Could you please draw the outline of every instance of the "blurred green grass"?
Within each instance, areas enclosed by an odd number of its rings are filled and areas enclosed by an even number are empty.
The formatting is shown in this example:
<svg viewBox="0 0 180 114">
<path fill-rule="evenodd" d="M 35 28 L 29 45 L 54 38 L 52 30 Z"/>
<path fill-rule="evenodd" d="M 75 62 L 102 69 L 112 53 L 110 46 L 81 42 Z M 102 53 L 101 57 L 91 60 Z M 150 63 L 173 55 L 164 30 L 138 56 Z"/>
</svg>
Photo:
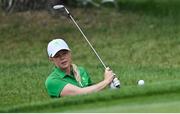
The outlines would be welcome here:
<svg viewBox="0 0 180 114">
<path fill-rule="evenodd" d="M 161 108 L 159 111 L 157 110 L 151 110 L 154 112 L 159 112 L 164 111 L 162 108 L 163 107 L 162 103 L 164 102 L 173 103 L 178 99 L 179 99 L 179 92 L 180 86 L 179 80 L 173 81 L 167 81 L 156 83 L 148 83 L 144 86 L 126 86 L 122 88 L 117 90 L 113 90 L 103 91 L 96 93 L 86 95 L 70 96 L 59 99 L 53 99 L 43 102 L 38 101 L 29 103 L 21 104 L 12 107 L 0 109 L 0 112 L 74 112 L 80 112 L 84 110 L 90 111 L 93 107 L 98 109 L 90 112 L 101 112 L 105 112 L 103 111 L 99 111 L 106 107 L 102 106 L 104 105 L 110 105 L 109 109 L 111 109 L 107 112 L 113 112 L 112 107 L 116 105 L 121 107 L 121 106 L 129 104 L 133 107 L 133 106 L 138 104 L 139 109 L 141 107 L 140 103 L 145 104 L 149 103 L 147 104 L 159 103 Z M 147 107 L 144 110 L 140 111 L 138 111 L 138 108 L 133 109 L 137 111 L 134 112 L 140 112 L 144 111 Z M 169 107 L 169 112 L 171 112 L 173 108 Z M 126 109 L 127 107 L 123 109 L 125 112 L 129 112 Z M 97 105 L 101 105 L 101 107 L 96 107 Z M 94 106 L 90 108 L 89 108 L 92 104 Z M 117 109 L 116 109 L 116 111 L 122 111 Z M 179 104 L 178 100 L 176 103 Z M 152 107 L 149 108 L 153 108 L 153 106 Z M 150 98 L 151 100 L 148 99 Z M 81 107 L 80 109 L 78 108 Z"/>
<path fill-rule="evenodd" d="M 102 8 L 104 9 L 89 9 L 69 8 L 77 21 L 84 31 L 88 38 L 107 65 L 110 66 L 120 79 L 122 83 L 122 87 L 131 86 L 136 86 L 137 80 L 144 79 L 147 84 L 156 83 L 162 83 L 167 81 L 180 80 L 180 58 L 180 38 L 179 40 L 180 32 L 180 5 L 178 0 L 156 0 L 152 1 L 148 0 L 118 0 L 119 10 Z M 102 66 L 96 58 L 79 32 L 75 27 L 71 21 L 65 18 L 56 16 L 50 16 L 46 11 L 36 12 L 24 12 L 7 15 L 1 11 L 0 16 L 0 54 L 1 52 L 0 61 L 0 90 L 1 94 L 0 103 L 1 101 L 0 108 L 11 107 L 21 104 L 22 105 L 37 102 L 51 101 L 47 94 L 43 83 L 50 72 L 53 66 L 48 60 L 46 49 L 47 44 L 51 39 L 59 37 L 65 38 L 72 50 L 74 63 L 85 67 L 91 75 L 93 82 L 95 83 L 103 79 L 103 73 Z M 106 89 L 105 92 L 110 93 Z"/>
</svg>

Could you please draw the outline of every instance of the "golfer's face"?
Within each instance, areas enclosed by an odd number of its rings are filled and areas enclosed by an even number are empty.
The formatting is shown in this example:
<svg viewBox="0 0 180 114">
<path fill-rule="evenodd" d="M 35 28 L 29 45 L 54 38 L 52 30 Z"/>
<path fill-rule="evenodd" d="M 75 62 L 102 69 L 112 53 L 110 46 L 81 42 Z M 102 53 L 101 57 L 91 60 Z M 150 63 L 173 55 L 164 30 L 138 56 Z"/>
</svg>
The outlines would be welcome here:
<svg viewBox="0 0 180 114">
<path fill-rule="evenodd" d="M 61 67 L 59 68 L 64 69 L 68 68 L 71 64 L 71 55 L 70 51 L 66 50 L 62 50 L 58 52 L 57 52 L 55 56 L 54 55 L 53 60 L 56 66 Z"/>
</svg>

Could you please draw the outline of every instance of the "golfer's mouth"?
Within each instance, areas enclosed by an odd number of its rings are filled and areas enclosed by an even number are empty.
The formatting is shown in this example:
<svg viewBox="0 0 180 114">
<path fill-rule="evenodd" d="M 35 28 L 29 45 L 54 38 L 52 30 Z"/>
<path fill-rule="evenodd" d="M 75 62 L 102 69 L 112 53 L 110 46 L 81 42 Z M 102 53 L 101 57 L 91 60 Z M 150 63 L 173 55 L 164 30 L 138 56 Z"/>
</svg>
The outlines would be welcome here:
<svg viewBox="0 0 180 114">
<path fill-rule="evenodd" d="M 67 61 L 64 61 L 60 63 L 64 65 L 67 64 Z"/>
</svg>

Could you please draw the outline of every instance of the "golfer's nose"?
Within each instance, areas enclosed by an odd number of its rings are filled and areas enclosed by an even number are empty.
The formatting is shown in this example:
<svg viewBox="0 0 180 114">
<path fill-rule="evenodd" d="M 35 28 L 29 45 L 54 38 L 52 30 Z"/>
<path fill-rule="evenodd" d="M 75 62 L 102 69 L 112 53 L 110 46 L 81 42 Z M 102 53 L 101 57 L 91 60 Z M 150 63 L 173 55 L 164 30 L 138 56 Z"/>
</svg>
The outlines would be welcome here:
<svg viewBox="0 0 180 114">
<path fill-rule="evenodd" d="M 58 58 L 60 58 L 60 60 L 64 60 L 65 58 L 66 57 L 62 55 Z"/>
</svg>

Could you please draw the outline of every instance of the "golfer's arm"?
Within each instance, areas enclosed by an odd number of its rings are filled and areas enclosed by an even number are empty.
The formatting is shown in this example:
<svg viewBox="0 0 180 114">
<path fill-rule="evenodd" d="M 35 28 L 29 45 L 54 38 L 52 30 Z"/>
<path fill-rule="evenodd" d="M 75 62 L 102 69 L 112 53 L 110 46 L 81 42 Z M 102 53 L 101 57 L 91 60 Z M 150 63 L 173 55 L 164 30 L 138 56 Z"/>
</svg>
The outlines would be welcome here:
<svg viewBox="0 0 180 114">
<path fill-rule="evenodd" d="M 109 82 L 105 80 L 103 81 L 102 81 L 97 84 L 83 88 L 80 88 L 71 84 L 68 84 L 65 86 L 60 94 L 60 96 L 75 95 L 81 94 L 85 94 L 95 92 L 97 92 L 105 88 L 109 83 Z"/>
</svg>

